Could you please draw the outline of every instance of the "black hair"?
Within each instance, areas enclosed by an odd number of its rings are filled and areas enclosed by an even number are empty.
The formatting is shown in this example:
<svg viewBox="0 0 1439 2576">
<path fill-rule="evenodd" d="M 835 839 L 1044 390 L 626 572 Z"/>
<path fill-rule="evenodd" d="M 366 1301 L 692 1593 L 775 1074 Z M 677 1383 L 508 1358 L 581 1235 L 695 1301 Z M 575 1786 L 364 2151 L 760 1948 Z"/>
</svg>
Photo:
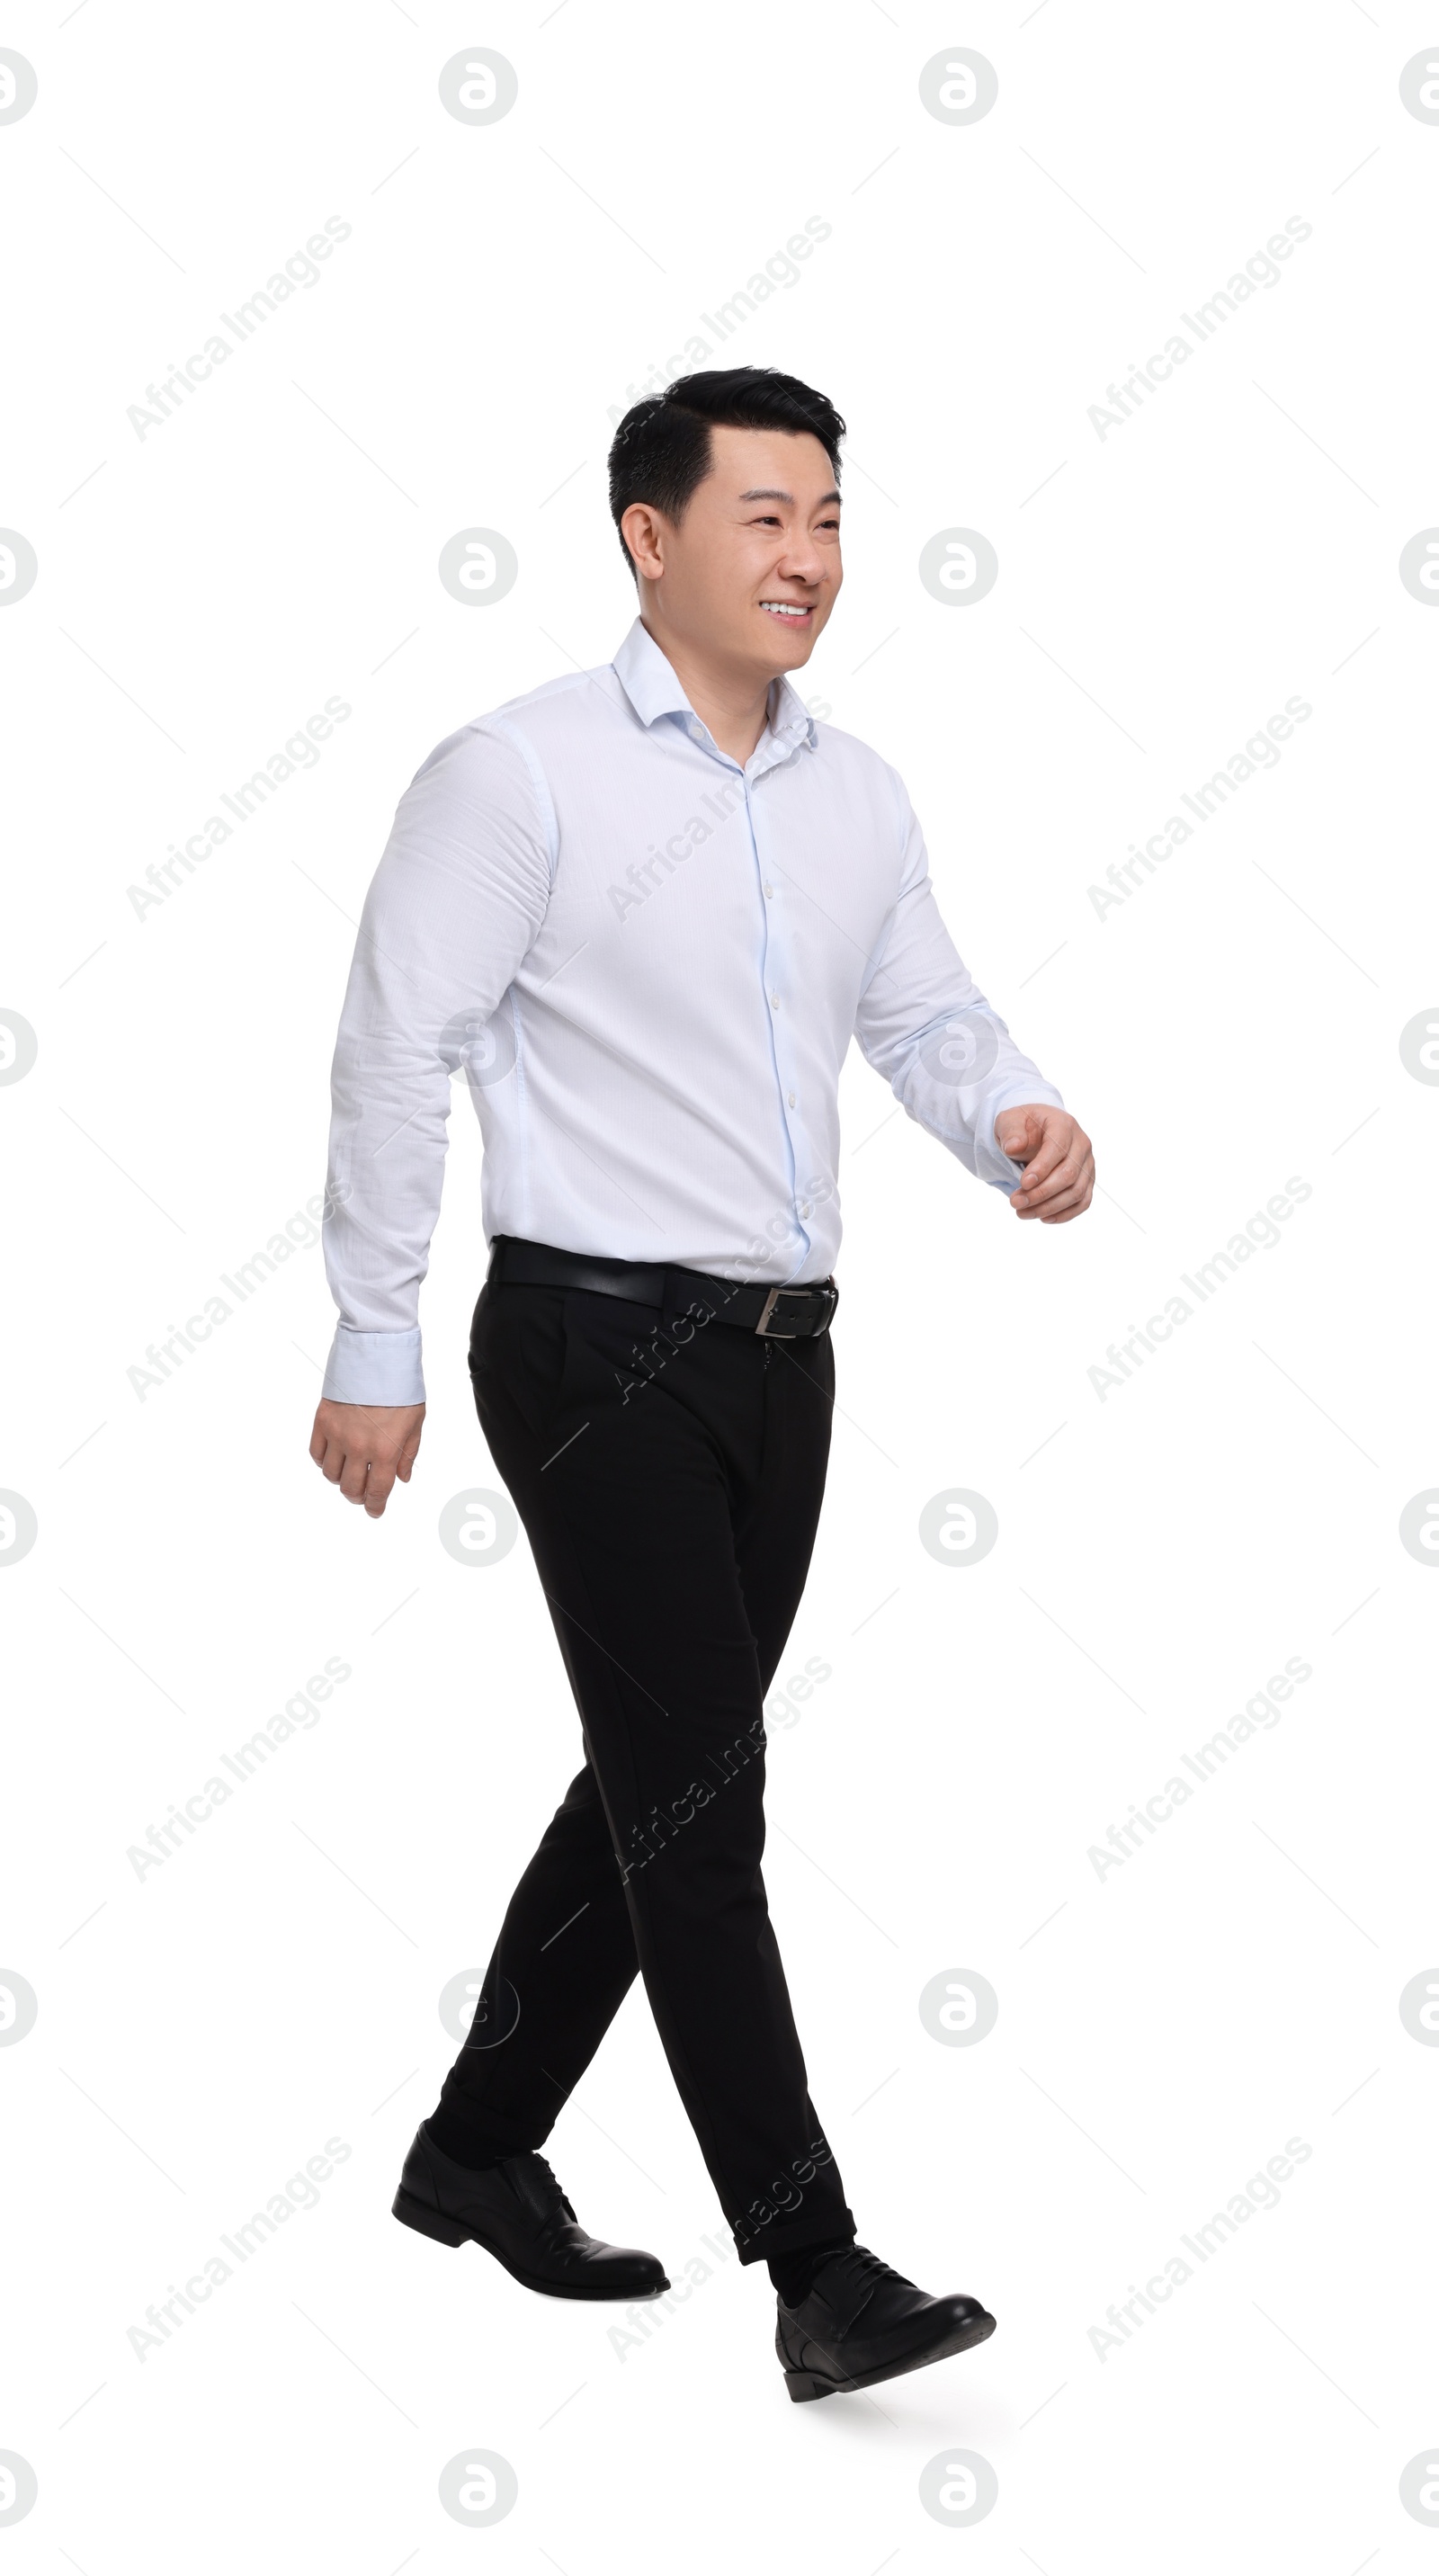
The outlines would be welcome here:
<svg viewBox="0 0 1439 2576">
<path fill-rule="evenodd" d="M 618 531 L 624 512 L 636 502 L 648 502 L 676 524 L 711 465 L 710 431 L 713 424 L 814 435 L 822 443 L 839 482 L 839 447 L 846 425 L 828 398 L 794 377 L 771 368 L 738 367 L 694 373 L 672 381 L 662 395 L 647 397 L 629 409 L 616 430 L 608 458 L 610 507 Z M 636 569 L 622 533 L 619 540 L 632 573 Z"/>
</svg>

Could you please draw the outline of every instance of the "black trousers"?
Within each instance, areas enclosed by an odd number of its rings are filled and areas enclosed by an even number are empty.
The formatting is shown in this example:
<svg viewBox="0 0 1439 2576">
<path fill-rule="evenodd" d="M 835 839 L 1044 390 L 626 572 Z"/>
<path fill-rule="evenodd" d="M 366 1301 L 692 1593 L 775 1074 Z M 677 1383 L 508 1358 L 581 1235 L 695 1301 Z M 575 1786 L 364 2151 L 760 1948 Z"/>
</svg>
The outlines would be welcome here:
<svg viewBox="0 0 1439 2576">
<path fill-rule="evenodd" d="M 696 1274 L 674 1269 L 661 1311 L 586 1290 L 486 1282 L 474 1312 L 469 1362 L 481 1426 L 531 1543 L 581 1720 L 585 1758 L 510 1900 L 468 2037 L 444 2086 L 434 2125 L 439 2144 L 469 2162 L 541 2146 L 639 1970 L 676 2083 L 744 2263 L 855 2235 L 836 2165 L 813 2107 L 761 1871 L 765 1761 L 763 1708 L 806 1578 L 825 1480 L 835 1379 L 830 1336 L 775 1342 L 718 1319 Z"/>
</svg>

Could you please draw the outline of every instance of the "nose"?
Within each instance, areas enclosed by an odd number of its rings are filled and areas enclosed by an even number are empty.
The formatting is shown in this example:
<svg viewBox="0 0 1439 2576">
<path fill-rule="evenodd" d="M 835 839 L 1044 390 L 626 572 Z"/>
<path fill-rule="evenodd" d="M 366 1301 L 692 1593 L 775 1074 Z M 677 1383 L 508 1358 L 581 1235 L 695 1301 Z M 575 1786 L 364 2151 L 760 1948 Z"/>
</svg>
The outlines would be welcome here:
<svg viewBox="0 0 1439 2576">
<path fill-rule="evenodd" d="M 808 590 L 818 590 L 826 577 L 827 565 L 814 542 L 801 534 L 790 539 L 774 567 L 775 576 L 799 585 Z"/>
</svg>

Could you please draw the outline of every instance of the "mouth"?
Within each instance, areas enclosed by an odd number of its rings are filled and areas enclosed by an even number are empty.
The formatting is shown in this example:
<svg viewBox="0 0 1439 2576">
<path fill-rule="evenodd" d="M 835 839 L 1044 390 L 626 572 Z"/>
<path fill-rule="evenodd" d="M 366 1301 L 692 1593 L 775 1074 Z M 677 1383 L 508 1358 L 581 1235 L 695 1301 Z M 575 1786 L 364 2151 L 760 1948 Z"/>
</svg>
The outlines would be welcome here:
<svg viewBox="0 0 1439 2576">
<path fill-rule="evenodd" d="M 813 603 L 793 602 L 777 600 L 762 600 L 759 604 L 762 610 L 777 620 L 801 628 L 812 621 L 814 613 Z"/>
</svg>

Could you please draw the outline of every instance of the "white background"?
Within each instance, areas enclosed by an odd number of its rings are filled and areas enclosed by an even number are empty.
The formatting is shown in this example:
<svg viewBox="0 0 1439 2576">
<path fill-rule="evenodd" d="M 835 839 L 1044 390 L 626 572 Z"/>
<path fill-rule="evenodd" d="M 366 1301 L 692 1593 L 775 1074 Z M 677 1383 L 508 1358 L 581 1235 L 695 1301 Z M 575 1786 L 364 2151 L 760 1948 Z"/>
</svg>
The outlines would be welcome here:
<svg viewBox="0 0 1439 2576">
<path fill-rule="evenodd" d="M 12 1216 L 3 1483 L 38 1517 L 37 1544 L 2 1575 L 19 1675 L 9 1687 L 3 1963 L 40 1999 L 0 2066 L 11 2144 L 4 2448 L 39 2482 L 34 2510 L 0 2534 L 6 2564 L 111 2570 L 1432 2568 L 1439 2542 L 1400 2501 L 1404 2465 L 1439 2438 L 1432 2368 L 1438 2062 L 1400 2025 L 1400 1990 L 1438 1960 L 1426 1624 L 1436 1578 L 1397 1525 L 1436 1470 L 1430 1369 L 1436 1092 L 1401 1062 L 1400 1032 L 1436 1004 L 1432 881 L 1434 617 L 1397 570 L 1405 541 L 1435 520 L 1433 239 L 1439 129 L 1407 112 L 1399 74 L 1435 34 L 1431 11 L 1357 0 L 1212 0 L 1202 11 L 730 0 L 725 10 L 255 1 L 243 14 L 92 0 L 11 10 L 2 40 L 35 66 L 35 107 L 0 132 L 11 367 L 1 520 L 29 537 L 39 574 L 0 618 L 14 819 L 3 1006 L 31 1022 L 38 1061 L 1 1095 Z M 494 1481 L 464 1374 L 482 1258 L 477 1136 L 462 1095 L 423 1314 L 431 1404 L 419 1468 L 381 1523 L 344 1507 L 306 1456 L 331 1324 L 319 1250 L 301 1250 L 158 1388 L 126 1374 L 323 1185 L 327 1073 L 354 922 L 398 796 L 434 742 L 472 715 L 571 667 L 607 659 L 634 613 L 604 502 L 612 410 L 699 330 L 717 363 L 777 363 L 824 388 L 848 425 L 845 590 L 803 687 L 906 777 L 955 941 L 1096 1142 L 1102 1192 L 1081 1224 L 1023 1227 L 901 1114 L 857 1057 L 845 1073 L 839 1408 L 826 1517 L 783 1676 L 815 1656 L 833 1668 L 794 1725 L 772 1729 L 767 1876 L 816 2095 L 863 2236 L 928 2287 L 981 2294 L 1000 2319 L 980 2350 L 862 2396 L 791 2407 L 774 2361 L 764 2270 L 706 2257 L 726 2241 L 638 1987 L 550 2144 L 589 2226 L 709 2262 L 645 2342 L 619 2350 L 611 2311 L 546 2302 L 394 2225 L 398 2166 L 455 2050 L 437 2015 L 446 1982 L 483 1964 L 507 1893 L 578 1758 L 578 1727 L 523 1543 L 499 1564 L 459 1566 L 439 1546 L 441 1507 Z M 334 694 L 353 712 L 315 764 L 138 917 L 127 892 Z M 1310 705 L 1282 756 L 1102 918 L 1088 891 L 1294 695 Z M 138 1878 L 126 1850 L 337 1656 L 351 1678 L 163 1865 Z M 159 427 L 134 429 L 127 408 L 337 215 L 352 228 L 298 292 Z M 1087 1851 L 1296 1656 L 1296 1694 L 1219 1775 L 1102 1880 Z M 1088 410 L 1294 216 L 1311 237 L 1185 364 L 1102 439 Z M 127 2335 L 331 2137 L 351 2150 L 319 2195 L 156 2349 Z M 1296 1175 L 1312 1193 L 1257 1252 L 1103 1400 L 1087 1373 Z M 1101 2354 L 1089 2332 L 1297 2137 L 1309 2159 L 1158 2312 Z M 506 599 L 467 608 L 436 575 L 441 546 L 467 526 L 507 534 L 521 565 Z M 993 1504 L 999 1540 L 981 1564 L 937 1563 L 918 1538 L 921 1508 L 952 1482 Z M 952 526 L 982 531 L 999 579 L 972 606 L 936 600 L 917 574 L 921 547 Z M 995 2029 L 973 2047 L 941 2046 L 917 1999 L 947 1969 L 983 1975 L 999 1996 Z M 813 215 L 832 228 L 791 285 L 716 343 L 701 325 Z M 519 100 L 471 128 L 444 111 L 441 66 L 481 42 L 514 66 Z M 468 2445 L 499 2454 L 518 2502 L 473 2533 L 443 2510 L 440 2470 Z M 960 42 L 994 65 L 998 103 L 970 127 L 927 112 L 919 76 Z M 957 2444 L 998 2478 L 993 2511 L 952 2533 L 924 2509 L 919 2479 Z"/>
</svg>

